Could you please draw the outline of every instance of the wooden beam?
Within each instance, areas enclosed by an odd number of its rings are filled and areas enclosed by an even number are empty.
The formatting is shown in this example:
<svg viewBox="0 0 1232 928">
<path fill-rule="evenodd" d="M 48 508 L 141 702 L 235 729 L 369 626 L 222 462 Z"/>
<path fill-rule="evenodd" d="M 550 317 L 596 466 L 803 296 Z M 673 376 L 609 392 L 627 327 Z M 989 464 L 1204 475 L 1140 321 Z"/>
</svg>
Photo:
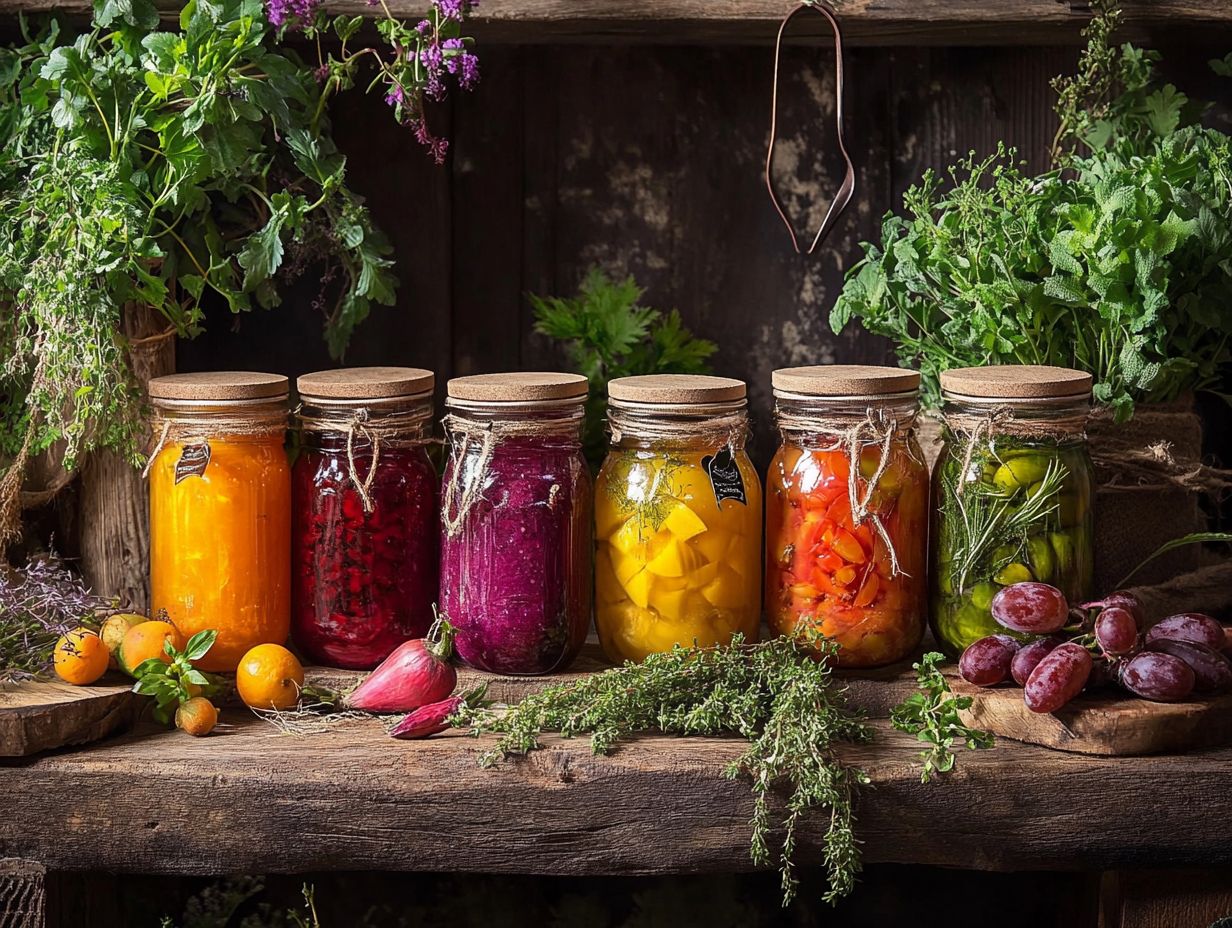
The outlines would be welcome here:
<svg viewBox="0 0 1232 928">
<path fill-rule="evenodd" d="M 419 742 L 393 742 L 376 720 L 304 737 L 283 736 L 251 716 L 229 710 L 221 733 L 199 740 L 171 731 L 134 735 L 74 752 L 0 765 L 7 809 L 0 819 L 0 856 L 26 857 L 54 869 L 201 874 L 335 870 L 445 871 L 576 875 L 747 871 L 751 799 L 749 783 L 722 775 L 744 744 L 736 739 L 645 737 L 625 745 L 610 757 L 592 757 L 585 742 L 548 738 L 545 751 L 491 771 L 475 766 L 484 744 L 454 733 Z M 916 742 L 878 721 L 876 743 L 846 753 L 870 774 L 874 786 L 860 797 L 858 827 L 866 860 L 996 870 L 1049 869 L 1078 870 L 1168 864 L 1216 866 L 1232 861 L 1232 797 L 1226 788 L 1232 750 L 1138 760 L 1090 758 L 1004 742 L 992 750 L 964 755 L 949 780 L 920 784 Z M 823 818 L 817 815 L 804 829 L 801 860 L 817 863 Z"/>
<path fill-rule="evenodd" d="M 543 43 L 547 42 L 762 43 L 772 41 L 782 16 L 791 8 L 786 0 L 580 0 L 485 0 L 474 17 L 474 32 L 481 42 Z M 894 45 L 934 45 L 1042 44 L 1076 42 L 1089 14 L 1080 0 L 846 0 L 837 4 L 847 40 L 853 44 Z M 1208 30 L 1232 31 L 1232 4 L 1194 0 L 1124 0 L 1125 37 L 1139 40 L 1156 36 L 1219 38 Z M 0 0 L 0 15 L 22 12 L 57 12 L 79 16 L 89 14 L 90 0 Z M 804 17 L 792 34 L 798 40 L 830 41 L 821 18 Z M 325 0 L 329 12 L 372 16 L 375 8 L 364 0 Z M 418 19 L 426 5 L 420 0 L 391 0 L 389 7 L 397 15 Z M 169 15 L 180 6 L 171 0 L 157 0 Z"/>
</svg>

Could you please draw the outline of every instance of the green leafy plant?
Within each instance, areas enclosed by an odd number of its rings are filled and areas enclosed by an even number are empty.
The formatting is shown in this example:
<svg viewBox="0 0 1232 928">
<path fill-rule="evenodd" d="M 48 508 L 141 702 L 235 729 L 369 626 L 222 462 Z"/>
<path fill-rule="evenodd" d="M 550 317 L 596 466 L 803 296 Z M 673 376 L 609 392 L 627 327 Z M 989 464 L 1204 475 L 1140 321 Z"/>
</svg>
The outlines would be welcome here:
<svg viewBox="0 0 1232 928">
<path fill-rule="evenodd" d="M 211 629 L 196 633 L 187 641 L 182 651 L 177 649 L 169 638 L 164 641 L 164 651 L 170 661 L 155 657 L 145 660 L 135 668 L 133 692 L 151 697 L 155 700 L 154 717 L 164 724 L 170 724 L 179 705 L 197 696 L 209 696 L 221 690 L 217 679 L 196 669 L 194 663 L 205 656 L 216 641 L 217 631 Z"/>
<path fill-rule="evenodd" d="M 891 722 L 897 730 L 913 735 L 928 746 L 920 755 L 923 765 L 920 781 L 927 783 L 935 776 L 948 773 L 954 768 L 957 758 L 953 747 L 963 744 L 969 749 L 986 749 L 994 746 L 995 738 L 991 733 L 968 727 L 963 723 L 960 712 L 972 706 L 972 697 L 954 695 L 939 665 L 946 658 L 938 652 L 929 652 L 913 665 L 920 690 L 892 709 Z"/>
<path fill-rule="evenodd" d="M 485 766 L 540 748 L 539 735 L 548 730 L 570 737 L 588 733 L 595 753 L 608 753 L 621 741 L 646 730 L 681 735 L 737 734 L 749 740 L 748 749 L 726 769 L 727 776 L 751 778 L 754 794 L 751 852 L 755 862 L 766 866 L 775 856 L 768 843 L 773 827 L 770 804 L 773 787 L 784 782 L 789 789 L 778 855 L 785 904 L 795 896 L 794 858 L 796 833 L 802 817 L 812 809 L 825 809 L 824 859 L 830 883 L 826 896 L 831 901 L 850 893 L 860 868 L 859 846 L 854 834 L 854 803 L 858 789 L 869 782 L 865 772 L 840 760 L 835 749 L 839 743 L 866 743 L 873 735 L 861 716 L 847 708 L 843 688 L 831 675 L 830 660 L 837 645 L 819 638 L 812 649 L 786 636 L 748 645 L 738 633 L 730 645 L 673 650 L 544 690 L 505 711 L 462 707 L 451 720 L 456 725 L 469 726 L 474 734 L 495 733 L 501 737 L 479 760 Z"/>
<path fill-rule="evenodd" d="M 1232 152 L 1227 135 L 1195 124 L 1202 109 L 1170 85 L 1157 85 L 1153 55 L 1127 45 L 1118 51 L 1107 44 L 1117 13 L 1103 9 L 1088 29 L 1089 43 L 1076 77 L 1055 81 L 1061 127 L 1057 140 L 1057 169 L 1037 177 L 1024 173 L 1013 150 L 1002 145 L 989 157 L 970 156 L 950 169 L 945 181 L 931 170 L 904 195 L 904 214 L 884 217 L 880 244 L 864 244 L 865 258 L 853 268 L 830 316 L 836 333 L 856 318 L 871 331 L 897 340 L 900 360 L 923 371 L 926 400 L 937 403 L 937 375 L 949 367 L 1005 363 L 1051 364 L 1088 370 L 1095 376 L 1095 399 L 1126 419 L 1137 402 L 1167 401 L 1218 381 L 1231 359 L 1232 320 L 1222 309 L 1232 297 L 1232 265 L 1225 259 L 1232 244 Z"/>
<path fill-rule="evenodd" d="M 562 343 L 569 365 L 589 379 L 590 393 L 587 405 L 584 444 L 588 459 L 597 466 L 606 452 L 605 430 L 607 382 L 618 377 L 659 373 L 704 373 L 709 371 L 708 359 L 718 348 L 713 342 L 695 337 L 683 324 L 676 309 L 666 313 L 639 304 L 644 292 L 631 277 L 617 282 L 596 267 L 588 272 L 574 298 L 529 296 L 536 317 L 535 331 Z"/>
</svg>

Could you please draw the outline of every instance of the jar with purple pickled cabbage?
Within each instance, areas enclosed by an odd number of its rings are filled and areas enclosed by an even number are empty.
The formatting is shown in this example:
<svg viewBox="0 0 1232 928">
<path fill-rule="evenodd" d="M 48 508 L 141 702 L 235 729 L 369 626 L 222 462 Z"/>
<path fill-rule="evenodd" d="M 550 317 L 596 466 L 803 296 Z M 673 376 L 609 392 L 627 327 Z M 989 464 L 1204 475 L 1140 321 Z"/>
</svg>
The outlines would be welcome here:
<svg viewBox="0 0 1232 928">
<path fill-rule="evenodd" d="M 322 371 L 298 378 L 302 448 L 293 470 L 293 572 L 292 637 L 299 650 L 313 662 L 350 669 L 372 669 L 407 639 L 423 637 L 433 621 L 439 576 L 437 475 L 426 449 L 430 436 L 434 374 L 421 369 L 380 367 Z"/>
<path fill-rule="evenodd" d="M 441 612 L 456 629 L 455 648 L 468 664 L 484 671 L 517 675 L 542 674 L 566 668 L 576 656 L 588 632 L 591 609 L 591 547 L 592 479 L 582 452 L 580 433 L 588 382 L 580 375 L 556 373 L 507 373 L 456 378 L 449 382 L 445 425 L 449 450 L 443 481 L 441 515 Z"/>
</svg>

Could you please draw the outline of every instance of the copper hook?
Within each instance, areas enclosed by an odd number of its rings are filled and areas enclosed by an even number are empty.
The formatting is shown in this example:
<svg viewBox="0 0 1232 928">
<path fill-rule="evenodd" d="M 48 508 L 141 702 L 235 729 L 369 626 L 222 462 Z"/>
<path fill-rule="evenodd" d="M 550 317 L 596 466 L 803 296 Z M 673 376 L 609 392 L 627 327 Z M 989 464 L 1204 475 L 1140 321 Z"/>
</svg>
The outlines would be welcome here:
<svg viewBox="0 0 1232 928">
<path fill-rule="evenodd" d="M 777 135 L 777 108 L 782 46 L 787 27 L 796 16 L 808 9 L 814 9 L 828 21 L 833 31 L 836 59 L 835 111 L 836 117 L 837 143 L 846 165 L 845 176 L 806 254 L 811 255 L 832 230 L 854 194 L 856 179 L 855 169 L 845 145 L 843 133 L 843 103 L 844 73 L 841 29 L 832 9 L 822 0 L 806 0 L 787 15 L 780 25 L 775 46 L 770 133 L 765 169 L 765 182 L 773 204 L 779 216 L 788 230 L 794 249 L 798 255 L 801 251 L 795 231 L 775 189 L 771 170 Z"/>
</svg>

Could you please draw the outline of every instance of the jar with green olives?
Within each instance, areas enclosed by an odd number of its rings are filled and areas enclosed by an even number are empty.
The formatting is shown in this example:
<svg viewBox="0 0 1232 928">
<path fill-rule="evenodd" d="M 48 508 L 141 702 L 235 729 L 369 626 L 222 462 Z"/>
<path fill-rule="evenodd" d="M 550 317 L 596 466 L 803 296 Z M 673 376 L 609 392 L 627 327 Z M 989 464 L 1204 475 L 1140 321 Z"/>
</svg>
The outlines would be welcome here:
<svg viewBox="0 0 1232 928">
<path fill-rule="evenodd" d="M 1092 466 L 1086 447 L 1085 424 L 1090 405 L 1092 377 L 1080 371 L 1042 366 L 1008 365 L 954 370 L 941 374 L 944 443 L 933 473 L 933 501 L 931 625 L 939 645 L 951 655 L 957 655 L 970 643 L 987 635 L 1006 632 L 989 613 L 992 599 L 1004 585 L 1033 580 L 1057 586 L 1072 603 L 1089 598 L 1093 574 Z"/>
</svg>

